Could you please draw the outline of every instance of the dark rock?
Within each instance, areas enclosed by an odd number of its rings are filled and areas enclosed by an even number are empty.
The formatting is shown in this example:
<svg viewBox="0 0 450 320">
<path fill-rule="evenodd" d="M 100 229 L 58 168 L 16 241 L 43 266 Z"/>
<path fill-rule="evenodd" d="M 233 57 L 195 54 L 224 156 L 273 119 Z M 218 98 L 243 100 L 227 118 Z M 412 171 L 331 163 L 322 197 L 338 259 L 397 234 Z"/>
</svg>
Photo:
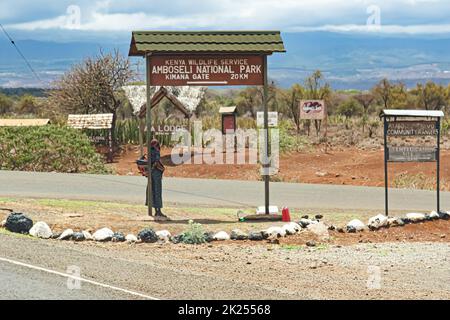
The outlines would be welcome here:
<svg viewBox="0 0 450 320">
<path fill-rule="evenodd" d="M 22 213 L 11 213 L 7 218 L 6 220 L 5 227 L 7 230 L 12 232 L 17 233 L 27 234 L 29 231 L 33 226 L 33 221 Z"/>
<path fill-rule="evenodd" d="M 143 242 L 146 243 L 154 243 L 158 241 L 158 237 L 154 231 L 155 230 L 149 229 L 145 229 L 141 231 L 140 231 L 137 237 L 139 239 Z"/>
<path fill-rule="evenodd" d="M 72 236 L 72 240 L 77 241 L 84 241 L 85 239 L 85 235 L 81 232 L 74 232 Z"/>
<path fill-rule="evenodd" d="M 300 218 L 304 219 L 309 219 L 309 216 L 307 215 L 305 215 Z"/>
<path fill-rule="evenodd" d="M 311 247 L 315 247 L 316 246 L 316 242 L 312 240 L 310 241 L 308 241 L 306 242 L 306 246 Z"/>
<path fill-rule="evenodd" d="M 61 235 L 63 233 L 59 232 L 53 232 L 53 234 L 51 238 L 54 239 L 58 239 Z"/>
<path fill-rule="evenodd" d="M 315 219 L 319 220 L 323 218 L 323 217 L 324 216 L 319 214 L 315 216 Z"/>
<path fill-rule="evenodd" d="M 425 221 L 431 221 L 434 219 L 428 214 L 426 214 L 425 217 Z"/>
<path fill-rule="evenodd" d="M 331 224 L 328 228 L 328 230 L 333 231 L 337 229 L 336 226 L 332 225 Z"/>
<path fill-rule="evenodd" d="M 402 218 L 399 219 L 402 220 L 404 224 L 408 224 L 412 223 L 411 219 L 410 219 L 406 217 Z"/>
<path fill-rule="evenodd" d="M 439 214 L 439 218 L 445 220 L 450 220 L 450 214 L 446 212 L 440 212 Z"/>
<path fill-rule="evenodd" d="M 357 230 L 356 229 L 354 226 L 347 226 L 346 228 L 348 233 L 356 233 Z"/>
<path fill-rule="evenodd" d="M 340 227 L 339 226 L 336 230 L 338 231 L 336 232 L 343 233 L 345 232 L 344 228 Z"/>
<path fill-rule="evenodd" d="M 248 238 L 249 240 L 256 241 L 260 241 L 264 240 L 264 237 L 262 232 L 250 232 Z"/>
<path fill-rule="evenodd" d="M 266 230 L 262 230 L 264 231 L 260 231 L 261 235 L 262 235 L 263 239 L 268 239 L 270 235 Z"/>
<path fill-rule="evenodd" d="M 115 232 L 111 240 L 113 242 L 125 242 L 126 240 L 126 239 L 124 234 L 120 232 Z"/>
<path fill-rule="evenodd" d="M 175 244 L 178 244 L 182 242 L 183 240 L 183 234 L 179 234 L 179 235 L 172 236 L 170 239 L 171 242 Z"/>
<path fill-rule="evenodd" d="M 214 232 L 205 232 L 204 235 L 205 241 L 209 243 L 213 241 L 214 241 Z"/>
<path fill-rule="evenodd" d="M 245 233 L 241 231 L 236 229 L 231 232 L 230 237 L 231 240 L 246 240 L 248 239 L 248 235 Z"/>
</svg>

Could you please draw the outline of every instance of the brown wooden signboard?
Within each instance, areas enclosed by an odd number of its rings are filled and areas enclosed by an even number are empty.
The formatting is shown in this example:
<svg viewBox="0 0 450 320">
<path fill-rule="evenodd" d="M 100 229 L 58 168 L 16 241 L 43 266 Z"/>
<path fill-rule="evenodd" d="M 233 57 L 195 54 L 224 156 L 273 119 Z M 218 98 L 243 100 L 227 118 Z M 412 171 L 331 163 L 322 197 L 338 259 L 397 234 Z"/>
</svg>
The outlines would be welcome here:
<svg viewBox="0 0 450 320">
<path fill-rule="evenodd" d="M 436 148 L 431 147 L 413 146 L 398 146 L 394 147 L 389 145 L 387 152 L 387 161 L 392 162 L 435 162 L 437 158 L 437 152 Z"/>
<path fill-rule="evenodd" d="M 303 100 L 301 101 L 300 102 L 300 118 L 303 120 L 322 120 L 326 118 L 326 111 L 325 102 L 322 100 Z"/>
<path fill-rule="evenodd" d="M 436 122 L 426 121 L 397 121 L 393 122 L 387 122 L 387 135 L 390 136 L 436 136 L 437 133 Z"/>
<path fill-rule="evenodd" d="M 261 55 L 185 55 L 158 56 L 156 55 L 151 58 L 151 67 L 150 78 L 151 84 L 155 86 L 195 86 L 250 85 L 264 85 L 264 57 Z"/>
</svg>

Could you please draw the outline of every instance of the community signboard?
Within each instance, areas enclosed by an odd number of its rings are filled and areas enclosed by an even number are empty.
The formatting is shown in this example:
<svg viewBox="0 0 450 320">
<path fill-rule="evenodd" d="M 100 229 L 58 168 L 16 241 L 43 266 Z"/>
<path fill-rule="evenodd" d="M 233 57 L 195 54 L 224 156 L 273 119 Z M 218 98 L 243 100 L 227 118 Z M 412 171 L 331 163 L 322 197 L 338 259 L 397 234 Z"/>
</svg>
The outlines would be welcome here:
<svg viewBox="0 0 450 320">
<path fill-rule="evenodd" d="M 388 215 L 388 163 L 421 162 L 436 162 L 437 168 L 436 170 L 437 174 L 436 186 L 437 192 L 437 213 L 440 209 L 440 133 L 441 119 L 444 115 L 442 111 L 406 110 L 384 110 L 381 116 L 384 120 L 384 133 L 385 175 L 385 207 L 386 215 Z M 430 140 L 423 137 L 433 137 L 437 140 L 435 145 L 430 145 Z M 391 140 L 397 141 L 395 144 Z"/>
<path fill-rule="evenodd" d="M 300 101 L 300 119 L 305 120 L 322 120 L 326 118 L 326 109 L 324 100 L 304 100 Z"/>
<path fill-rule="evenodd" d="M 264 57 L 260 55 L 177 55 L 162 56 L 156 55 L 151 58 L 151 73 L 150 80 L 152 85 L 165 86 L 169 86 L 206 85 L 210 86 L 233 85 L 264 85 Z"/>
</svg>

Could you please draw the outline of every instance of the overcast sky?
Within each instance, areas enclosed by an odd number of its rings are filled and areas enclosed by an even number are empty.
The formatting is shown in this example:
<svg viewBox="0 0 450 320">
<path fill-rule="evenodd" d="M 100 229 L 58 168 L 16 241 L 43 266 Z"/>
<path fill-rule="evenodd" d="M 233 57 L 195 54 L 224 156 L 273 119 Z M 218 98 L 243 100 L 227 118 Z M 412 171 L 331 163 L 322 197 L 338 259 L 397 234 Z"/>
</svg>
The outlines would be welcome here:
<svg viewBox="0 0 450 320">
<path fill-rule="evenodd" d="M 76 35 L 89 33 L 102 34 L 128 32 L 132 30 L 153 29 L 169 30 L 176 29 L 278 29 L 285 32 L 296 31 L 311 31 L 372 32 L 384 34 L 431 35 L 450 35 L 450 0 L 269 0 L 145 0 L 141 1 L 135 0 L 120 1 L 116 0 L 95 1 L 89 0 L 34 0 L 1 0 L 0 5 L 0 22 L 8 28 L 21 34 L 45 36 L 69 30 L 70 40 Z M 375 26 L 367 27 L 367 21 Z"/>
</svg>

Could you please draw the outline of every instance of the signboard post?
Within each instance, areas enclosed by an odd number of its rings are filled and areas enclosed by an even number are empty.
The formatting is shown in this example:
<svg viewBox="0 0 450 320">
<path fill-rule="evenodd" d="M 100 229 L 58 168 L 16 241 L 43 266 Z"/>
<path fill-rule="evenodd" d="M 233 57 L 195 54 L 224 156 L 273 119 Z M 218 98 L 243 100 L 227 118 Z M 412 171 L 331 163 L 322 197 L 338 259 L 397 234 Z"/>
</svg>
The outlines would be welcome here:
<svg viewBox="0 0 450 320">
<path fill-rule="evenodd" d="M 389 212 L 388 199 L 388 163 L 402 162 L 436 162 L 436 181 L 437 203 L 437 212 L 440 213 L 440 133 L 441 119 L 444 115 L 442 111 L 395 110 L 384 110 L 381 115 L 384 121 L 384 160 L 385 182 L 385 213 L 387 217 Z M 389 144 L 389 138 L 394 137 L 398 138 L 407 137 L 411 140 L 426 136 L 435 137 L 437 142 L 436 146 L 427 146 L 415 144 L 409 145 L 393 146 Z"/>
<path fill-rule="evenodd" d="M 268 159 L 268 102 L 267 56 L 275 52 L 286 52 L 284 45 L 279 31 L 133 31 L 131 40 L 129 56 L 142 56 L 146 58 L 147 107 L 151 105 L 150 86 L 197 86 L 256 85 L 264 87 L 263 103 L 264 107 L 264 126 L 266 130 L 266 159 Z M 151 166 L 149 160 L 148 169 L 149 174 L 148 183 L 148 214 L 152 215 Z M 266 214 L 269 214 L 269 176 L 265 175 L 265 200 Z M 151 107 L 146 110 L 147 127 L 151 127 Z M 147 130 L 147 137 L 148 153 L 150 150 L 151 130 Z"/>
</svg>

